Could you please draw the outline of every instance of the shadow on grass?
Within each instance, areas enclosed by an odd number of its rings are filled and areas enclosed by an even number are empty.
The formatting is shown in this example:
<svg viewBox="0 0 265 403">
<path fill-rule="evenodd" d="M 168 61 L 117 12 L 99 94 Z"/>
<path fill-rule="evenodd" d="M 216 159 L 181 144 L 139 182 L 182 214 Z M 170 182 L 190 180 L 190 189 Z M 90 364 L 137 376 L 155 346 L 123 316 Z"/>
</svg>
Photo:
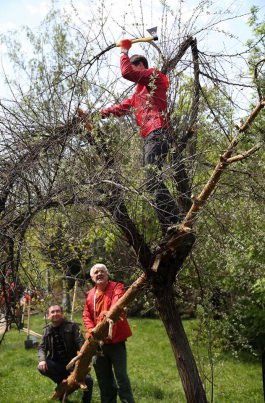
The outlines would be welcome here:
<svg viewBox="0 0 265 403">
<path fill-rule="evenodd" d="M 155 386 L 151 383 L 148 383 L 143 386 L 140 387 L 141 393 L 142 396 L 150 399 L 150 401 L 159 400 L 163 400 L 165 396 L 165 394 L 160 387 Z"/>
</svg>

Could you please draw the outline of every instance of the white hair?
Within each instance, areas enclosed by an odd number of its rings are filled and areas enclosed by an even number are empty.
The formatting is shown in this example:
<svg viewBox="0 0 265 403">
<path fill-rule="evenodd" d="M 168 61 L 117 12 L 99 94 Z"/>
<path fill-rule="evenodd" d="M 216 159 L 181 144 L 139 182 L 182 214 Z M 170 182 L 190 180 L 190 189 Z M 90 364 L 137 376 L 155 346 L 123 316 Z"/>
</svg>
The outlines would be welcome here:
<svg viewBox="0 0 265 403">
<path fill-rule="evenodd" d="M 109 272 L 107 268 L 104 264 L 100 263 L 98 263 L 94 265 L 90 270 L 90 277 L 92 277 L 93 276 L 95 271 L 99 269 L 104 270 L 108 275 L 109 273 Z"/>
</svg>

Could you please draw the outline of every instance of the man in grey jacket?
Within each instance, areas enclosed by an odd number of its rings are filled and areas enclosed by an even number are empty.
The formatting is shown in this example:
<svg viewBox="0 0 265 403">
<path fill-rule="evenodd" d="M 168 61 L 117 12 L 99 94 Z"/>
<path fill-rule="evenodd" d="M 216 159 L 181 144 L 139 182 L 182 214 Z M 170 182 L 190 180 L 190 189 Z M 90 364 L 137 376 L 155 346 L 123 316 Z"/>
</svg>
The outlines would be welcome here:
<svg viewBox="0 0 265 403">
<path fill-rule="evenodd" d="M 51 322 L 49 325 L 45 326 L 41 341 L 38 347 L 38 351 L 39 361 L 38 368 L 41 374 L 48 377 L 58 384 L 60 384 L 62 380 L 67 378 L 72 371 L 66 370 L 66 366 L 77 354 L 84 342 L 84 338 L 77 324 L 67 320 L 64 317 L 62 308 L 58 305 L 53 305 L 49 307 L 48 313 L 48 317 Z M 87 390 L 83 394 L 82 403 L 90 403 L 92 394 L 93 384 L 93 380 L 88 372 L 86 379 Z"/>
</svg>

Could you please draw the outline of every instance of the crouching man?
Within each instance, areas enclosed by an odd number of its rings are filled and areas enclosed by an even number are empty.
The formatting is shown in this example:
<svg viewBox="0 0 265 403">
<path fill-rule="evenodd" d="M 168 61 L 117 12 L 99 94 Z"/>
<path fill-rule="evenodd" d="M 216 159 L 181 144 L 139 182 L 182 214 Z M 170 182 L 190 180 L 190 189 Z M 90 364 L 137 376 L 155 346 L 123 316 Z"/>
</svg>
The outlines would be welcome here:
<svg viewBox="0 0 265 403">
<path fill-rule="evenodd" d="M 41 341 L 38 347 L 38 352 L 39 360 L 38 369 L 42 375 L 49 377 L 54 382 L 58 385 L 69 376 L 72 370 L 66 370 L 66 365 L 75 357 L 85 341 L 77 324 L 67 320 L 64 317 L 62 308 L 58 305 L 51 305 L 48 310 L 48 319 L 52 322 L 46 326 L 45 326 Z M 87 391 L 83 391 L 82 403 L 90 403 L 92 394 L 93 385 L 93 381 L 89 372 L 87 373 L 86 379 Z"/>
</svg>

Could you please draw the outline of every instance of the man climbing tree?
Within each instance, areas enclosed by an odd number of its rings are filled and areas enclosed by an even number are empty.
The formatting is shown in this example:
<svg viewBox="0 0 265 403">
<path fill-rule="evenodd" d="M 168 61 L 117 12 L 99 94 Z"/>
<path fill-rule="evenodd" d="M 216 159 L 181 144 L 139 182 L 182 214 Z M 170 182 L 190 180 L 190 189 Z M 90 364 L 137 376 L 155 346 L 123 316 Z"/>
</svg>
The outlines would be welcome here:
<svg viewBox="0 0 265 403">
<path fill-rule="evenodd" d="M 167 91 L 169 83 L 166 75 L 154 68 L 149 68 L 147 59 L 143 56 L 139 55 L 134 55 L 129 58 L 128 52 L 132 45 L 131 39 L 124 39 L 120 41 L 121 52 L 120 65 L 121 74 L 124 78 L 137 84 L 136 89 L 131 98 L 125 100 L 120 103 L 106 109 L 101 110 L 101 116 L 105 118 L 111 115 L 120 117 L 128 113 L 134 108 L 134 112 L 137 125 L 140 129 L 140 134 L 144 139 L 144 162 L 147 167 L 146 179 L 147 181 L 147 189 L 155 198 L 156 212 L 163 231 L 165 232 L 170 225 L 175 224 L 179 221 L 179 212 L 177 206 L 168 189 L 163 182 L 161 170 L 164 162 L 169 150 L 169 121 L 167 109 Z M 78 113 L 81 118 L 87 118 L 86 113 L 79 109 Z M 91 130 L 91 126 L 87 126 L 87 130 Z"/>
</svg>

